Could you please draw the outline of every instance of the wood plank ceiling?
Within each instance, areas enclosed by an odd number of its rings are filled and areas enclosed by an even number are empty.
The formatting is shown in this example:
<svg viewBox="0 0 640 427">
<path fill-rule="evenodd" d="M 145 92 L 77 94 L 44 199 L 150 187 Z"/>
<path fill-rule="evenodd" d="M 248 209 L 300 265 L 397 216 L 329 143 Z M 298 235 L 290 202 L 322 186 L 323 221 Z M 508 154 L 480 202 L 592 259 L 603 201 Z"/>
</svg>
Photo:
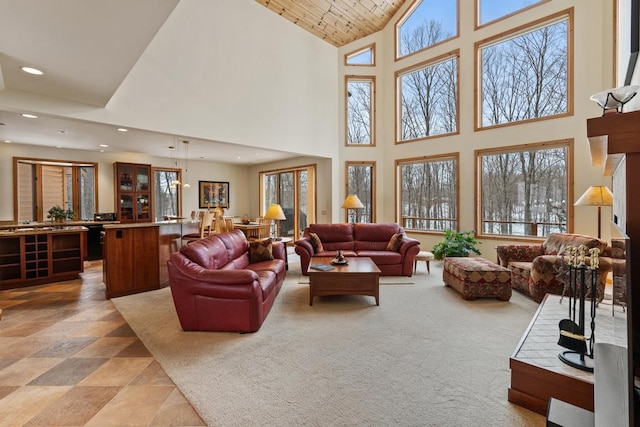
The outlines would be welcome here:
<svg viewBox="0 0 640 427">
<path fill-rule="evenodd" d="M 255 0 L 259 3 L 297 25 L 335 46 L 339 47 L 374 33 L 383 29 L 384 27 L 403 4 L 406 0 Z"/>
</svg>

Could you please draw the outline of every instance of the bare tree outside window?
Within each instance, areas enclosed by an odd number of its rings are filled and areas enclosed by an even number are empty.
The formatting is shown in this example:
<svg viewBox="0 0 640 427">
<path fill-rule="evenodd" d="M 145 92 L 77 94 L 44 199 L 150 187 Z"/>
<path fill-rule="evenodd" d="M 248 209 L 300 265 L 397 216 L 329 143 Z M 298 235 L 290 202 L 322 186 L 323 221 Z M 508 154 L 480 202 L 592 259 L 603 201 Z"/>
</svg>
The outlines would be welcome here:
<svg viewBox="0 0 640 427">
<path fill-rule="evenodd" d="M 491 44 L 480 48 L 481 74 L 482 127 L 490 126 L 568 113 L 569 91 L 568 63 L 569 53 L 569 16 L 563 19 L 497 43 Z"/>
<path fill-rule="evenodd" d="M 347 183 L 346 194 L 356 194 L 365 207 L 362 209 L 345 209 L 345 216 L 346 222 L 354 223 L 359 222 L 375 222 L 374 212 L 375 208 L 374 202 L 375 182 L 375 162 L 347 162 L 346 167 Z"/>
<path fill-rule="evenodd" d="M 446 59 L 400 74 L 398 78 L 400 112 L 399 140 L 405 141 L 423 138 L 436 135 L 448 134 L 457 132 L 457 79 L 458 57 L 447 55 Z"/>
<path fill-rule="evenodd" d="M 154 215 L 156 220 L 161 220 L 166 217 L 180 217 L 179 191 L 174 182 L 181 180 L 181 175 L 177 169 L 166 170 L 154 168 L 153 174 L 154 176 Z"/>
<path fill-rule="evenodd" d="M 515 149 L 496 152 L 478 152 L 481 184 L 480 195 L 482 217 L 480 227 L 482 234 L 499 235 L 532 236 L 541 237 L 553 232 L 566 232 L 568 228 L 567 220 L 568 204 L 569 143 L 565 142 L 552 147 L 546 146 L 530 149 Z"/>
<path fill-rule="evenodd" d="M 396 27 L 397 49 L 397 57 L 400 58 L 422 50 L 451 38 L 457 34 L 457 0 L 418 0 L 408 11 L 406 15 L 398 21 Z"/>
<path fill-rule="evenodd" d="M 374 141 L 372 134 L 374 119 L 373 112 L 375 77 L 348 77 L 346 87 L 347 110 L 346 114 L 347 120 L 347 144 L 351 144 L 360 145 L 364 144 L 373 145 Z"/>
<path fill-rule="evenodd" d="M 401 223 L 404 228 L 412 230 L 439 231 L 449 229 L 458 230 L 458 196 L 457 192 L 458 174 L 458 154 L 443 157 L 401 160 L 396 162 L 399 179 L 399 200 Z"/>
</svg>

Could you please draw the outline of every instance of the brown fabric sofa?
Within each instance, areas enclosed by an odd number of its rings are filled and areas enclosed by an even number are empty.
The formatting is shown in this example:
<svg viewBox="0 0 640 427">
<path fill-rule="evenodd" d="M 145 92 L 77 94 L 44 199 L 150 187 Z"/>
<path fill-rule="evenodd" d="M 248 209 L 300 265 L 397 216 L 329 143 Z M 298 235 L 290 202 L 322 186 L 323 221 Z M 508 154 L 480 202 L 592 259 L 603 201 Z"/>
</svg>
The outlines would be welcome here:
<svg viewBox="0 0 640 427">
<path fill-rule="evenodd" d="M 382 276 L 412 276 L 414 268 L 414 260 L 420 249 L 418 240 L 407 237 L 402 227 L 395 223 L 338 223 L 336 224 L 311 224 L 305 229 L 303 238 L 295 242 L 295 251 L 300 257 L 301 270 L 303 275 L 308 275 L 307 270 L 313 256 L 335 256 L 340 249 L 345 257 L 363 256 L 371 258 L 381 271 Z M 403 236 L 397 251 L 386 250 L 392 236 L 399 233 Z M 323 251 L 319 252 L 315 251 L 310 238 L 310 233 L 315 233 L 322 244 Z"/>
<path fill-rule="evenodd" d="M 186 331 L 208 331 L 253 332 L 258 330 L 266 318 L 284 281 L 285 275 L 285 247 L 281 242 L 273 242 L 271 252 L 273 259 L 255 260 L 259 257 L 268 258 L 264 249 L 270 242 L 255 242 L 256 250 L 250 249 L 250 245 L 241 229 L 211 236 L 184 246 L 168 260 L 169 281 L 175 306 L 182 328 Z M 250 255 L 254 256 L 253 263 Z"/>
<path fill-rule="evenodd" d="M 512 287 L 532 297 L 536 302 L 541 302 L 546 293 L 562 295 L 565 287 L 565 281 L 561 276 L 564 255 L 567 247 L 585 245 L 588 249 L 597 247 L 600 251 L 597 288 L 598 301 L 603 300 L 607 274 L 613 266 L 611 260 L 607 255 L 611 254 L 606 242 L 595 237 L 577 234 L 561 233 L 551 233 L 542 244 L 532 245 L 502 245 L 496 247 L 499 264 L 509 268 L 512 273 Z M 590 262 L 587 256 L 586 265 Z"/>
</svg>

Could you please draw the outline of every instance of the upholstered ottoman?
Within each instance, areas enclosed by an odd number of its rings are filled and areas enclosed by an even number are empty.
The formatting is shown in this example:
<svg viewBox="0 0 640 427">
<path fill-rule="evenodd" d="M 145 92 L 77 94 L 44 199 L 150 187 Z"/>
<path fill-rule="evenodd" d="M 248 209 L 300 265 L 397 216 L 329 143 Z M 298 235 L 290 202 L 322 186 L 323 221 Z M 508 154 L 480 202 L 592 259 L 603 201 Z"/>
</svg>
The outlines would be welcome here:
<svg viewBox="0 0 640 427">
<path fill-rule="evenodd" d="M 445 285 L 449 286 L 461 293 L 463 299 L 468 300 L 473 300 L 479 297 L 496 297 L 500 300 L 507 301 L 510 299 L 512 293 L 511 282 L 511 272 L 508 268 L 500 266 L 486 259 L 477 257 L 452 257 L 444 259 L 443 272 L 443 278 Z"/>
</svg>

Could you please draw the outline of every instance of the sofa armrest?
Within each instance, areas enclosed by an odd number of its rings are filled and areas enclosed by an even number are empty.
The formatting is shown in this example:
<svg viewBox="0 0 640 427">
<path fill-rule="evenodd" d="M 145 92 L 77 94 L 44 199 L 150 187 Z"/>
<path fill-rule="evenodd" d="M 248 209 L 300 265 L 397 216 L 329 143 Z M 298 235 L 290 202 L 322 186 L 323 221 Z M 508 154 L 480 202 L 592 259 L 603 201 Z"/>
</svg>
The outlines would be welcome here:
<svg viewBox="0 0 640 427">
<path fill-rule="evenodd" d="M 272 254 L 274 258 L 275 259 L 279 259 L 285 261 L 286 259 L 286 245 L 281 241 L 273 241 L 272 244 Z"/>
<path fill-rule="evenodd" d="M 537 257 L 543 254 L 543 249 L 541 245 L 498 245 L 496 249 L 499 265 L 507 267 L 510 262 L 532 262 Z"/>
<path fill-rule="evenodd" d="M 296 241 L 295 242 L 295 247 L 296 245 L 295 251 L 300 255 L 307 254 L 311 257 L 314 253 L 314 251 L 309 238 L 303 238 Z"/>
<path fill-rule="evenodd" d="M 399 249 L 399 253 L 401 254 L 403 258 L 406 256 L 407 252 L 411 247 L 418 246 L 420 245 L 420 241 L 416 239 L 411 238 L 404 235 Z"/>
</svg>

